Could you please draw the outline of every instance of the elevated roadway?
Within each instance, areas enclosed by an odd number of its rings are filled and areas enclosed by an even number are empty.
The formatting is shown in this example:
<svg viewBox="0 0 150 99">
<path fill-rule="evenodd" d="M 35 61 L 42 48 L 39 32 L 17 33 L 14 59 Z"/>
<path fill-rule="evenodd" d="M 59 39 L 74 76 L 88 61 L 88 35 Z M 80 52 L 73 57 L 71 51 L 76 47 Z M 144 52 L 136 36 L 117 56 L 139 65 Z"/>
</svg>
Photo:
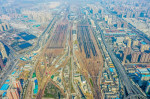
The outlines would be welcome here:
<svg viewBox="0 0 150 99">
<path fill-rule="evenodd" d="M 136 97 L 140 97 L 140 99 L 147 99 L 147 98 L 144 92 L 131 81 L 128 76 L 123 66 L 120 62 L 119 59 L 117 59 L 113 52 L 112 52 L 110 47 L 109 47 L 105 41 L 104 35 L 103 32 L 97 23 L 95 19 L 95 23 L 97 31 L 101 32 L 100 33 L 101 38 L 106 49 L 111 59 L 114 64 L 115 67 L 120 80 L 123 86 L 124 90 L 124 97 L 130 99 L 134 99 L 135 95 Z"/>
</svg>

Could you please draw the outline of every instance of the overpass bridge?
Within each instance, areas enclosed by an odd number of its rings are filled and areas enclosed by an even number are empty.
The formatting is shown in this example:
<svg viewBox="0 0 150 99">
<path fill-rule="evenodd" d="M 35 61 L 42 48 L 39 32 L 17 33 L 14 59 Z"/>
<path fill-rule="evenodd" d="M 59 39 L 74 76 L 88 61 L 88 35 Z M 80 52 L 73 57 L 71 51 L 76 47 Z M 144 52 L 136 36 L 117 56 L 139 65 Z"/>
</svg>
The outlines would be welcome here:
<svg viewBox="0 0 150 99">
<path fill-rule="evenodd" d="M 95 19 L 94 21 L 95 21 L 96 28 L 98 32 L 99 30 L 101 38 L 106 49 L 114 65 L 120 80 L 122 85 L 124 89 L 124 98 L 127 99 L 149 99 L 145 96 L 147 95 L 137 86 L 130 80 L 125 70 L 123 65 L 121 64 L 119 59 L 117 59 L 113 52 L 112 52 L 110 47 L 109 47 L 105 41 L 104 35 L 103 32 L 97 23 Z"/>
</svg>

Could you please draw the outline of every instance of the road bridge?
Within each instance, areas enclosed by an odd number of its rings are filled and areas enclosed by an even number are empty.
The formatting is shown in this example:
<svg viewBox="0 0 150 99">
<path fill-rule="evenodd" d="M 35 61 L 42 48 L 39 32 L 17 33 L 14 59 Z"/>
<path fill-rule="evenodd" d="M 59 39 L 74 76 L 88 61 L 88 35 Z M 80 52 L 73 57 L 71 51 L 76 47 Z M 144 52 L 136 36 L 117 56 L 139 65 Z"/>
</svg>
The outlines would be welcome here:
<svg viewBox="0 0 150 99">
<path fill-rule="evenodd" d="M 120 62 L 119 59 L 117 59 L 113 52 L 112 52 L 110 47 L 109 47 L 105 41 L 104 35 L 103 32 L 97 23 L 95 19 L 94 21 L 95 21 L 96 28 L 98 32 L 99 30 L 101 38 L 106 49 L 114 65 L 120 80 L 123 87 L 124 87 L 125 93 L 124 92 L 125 96 L 124 94 L 125 97 L 124 98 L 130 99 L 134 99 L 138 97 L 141 99 L 147 99 L 147 98 L 145 94 L 140 88 L 133 84 L 133 83 L 129 78 L 123 66 Z"/>
</svg>

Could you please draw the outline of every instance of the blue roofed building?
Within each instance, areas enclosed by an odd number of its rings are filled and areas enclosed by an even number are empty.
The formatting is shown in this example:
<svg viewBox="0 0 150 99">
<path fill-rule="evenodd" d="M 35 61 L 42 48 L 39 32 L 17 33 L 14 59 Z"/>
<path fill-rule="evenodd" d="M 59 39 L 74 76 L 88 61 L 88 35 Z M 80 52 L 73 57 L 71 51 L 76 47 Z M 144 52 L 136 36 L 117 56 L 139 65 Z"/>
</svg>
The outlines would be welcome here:
<svg viewBox="0 0 150 99">
<path fill-rule="evenodd" d="M 34 80 L 34 86 L 33 93 L 36 94 L 37 94 L 38 90 L 38 80 L 36 80 L 38 79 Z"/>
<path fill-rule="evenodd" d="M 139 73 L 144 74 L 149 74 L 150 72 L 145 68 L 140 68 L 142 69 L 137 69 Z"/>
<path fill-rule="evenodd" d="M 9 82 L 11 80 L 7 80 L 4 82 Z"/>
<path fill-rule="evenodd" d="M 8 92 L 4 92 L 2 95 L 2 97 L 5 97 L 7 93 Z"/>
<path fill-rule="evenodd" d="M 141 44 L 146 45 L 147 43 L 143 41 L 142 40 Z"/>
<path fill-rule="evenodd" d="M 114 68 L 109 68 L 110 72 L 114 72 Z"/>
<path fill-rule="evenodd" d="M 3 84 L 1 88 L 0 87 L 0 91 L 4 91 L 8 89 L 9 87 L 9 85 L 7 84 Z"/>
</svg>

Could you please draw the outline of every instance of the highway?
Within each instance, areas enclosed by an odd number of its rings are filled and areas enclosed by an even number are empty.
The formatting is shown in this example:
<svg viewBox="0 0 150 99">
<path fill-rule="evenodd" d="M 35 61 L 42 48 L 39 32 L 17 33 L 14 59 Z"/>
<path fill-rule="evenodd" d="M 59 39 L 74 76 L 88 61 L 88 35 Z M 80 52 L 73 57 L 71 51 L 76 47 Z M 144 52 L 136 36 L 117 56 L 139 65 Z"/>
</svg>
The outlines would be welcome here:
<svg viewBox="0 0 150 99">
<path fill-rule="evenodd" d="M 134 95 L 137 96 L 141 97 L 139 98 L 141 99 L 146 99 L 146 97 L 145 93 L 141 92 L 143 91 L 135 85 L 131 81 L 128 76 L 123 66 L 120 62 L 119 59 L 117 59 L 113 52 L 112 52 L 110 47 L 109 47 L 105 41 L 104 35 L 103 32 L 97 23 L 95 19 L 96 30 L 97 29 L 100 33 L 100 35 L 104 45 L 111 59 L 112 60 L 115 67 L 120 80 L 123 86 L 125 91 L 124 96 L 124 97 L 128 97 L 126 98 L 132 99 L 129 97 Z M 131 98 L 134 99 L 133 97 Z"/>
<path fill-rule="evenodd" d="M 7 79 L 9 74 L 11 74 L 12 70 L 17 66 L 15 65 L 19 62 L 17 61 L 19 60 L 15 61 L 17 59 L 12 59 L 14 60 L 10 60 L 8 64 L 7 62 L 7 67 L 5 68 L 8 68 L 4 70 L 2 74 L 1 72 L 0 79 L 1 77 L 0 84 L 0 89 L 4 83 Z"/>
<path fill-rule="evenodd" d="M 18 62 L 18 61 L 15 56 L 14 58 L 15 53 L 16 54 L 14 51 L 10 50 L 10 56 L 9 54 L 7 65 L 6 63 L 5 69 L 4 67 L 0 76 L 0 89 L 2 87 L 3 83 L 7 80 L 8 76 L 12 71 L 15 67 Z"/>
</svg>

